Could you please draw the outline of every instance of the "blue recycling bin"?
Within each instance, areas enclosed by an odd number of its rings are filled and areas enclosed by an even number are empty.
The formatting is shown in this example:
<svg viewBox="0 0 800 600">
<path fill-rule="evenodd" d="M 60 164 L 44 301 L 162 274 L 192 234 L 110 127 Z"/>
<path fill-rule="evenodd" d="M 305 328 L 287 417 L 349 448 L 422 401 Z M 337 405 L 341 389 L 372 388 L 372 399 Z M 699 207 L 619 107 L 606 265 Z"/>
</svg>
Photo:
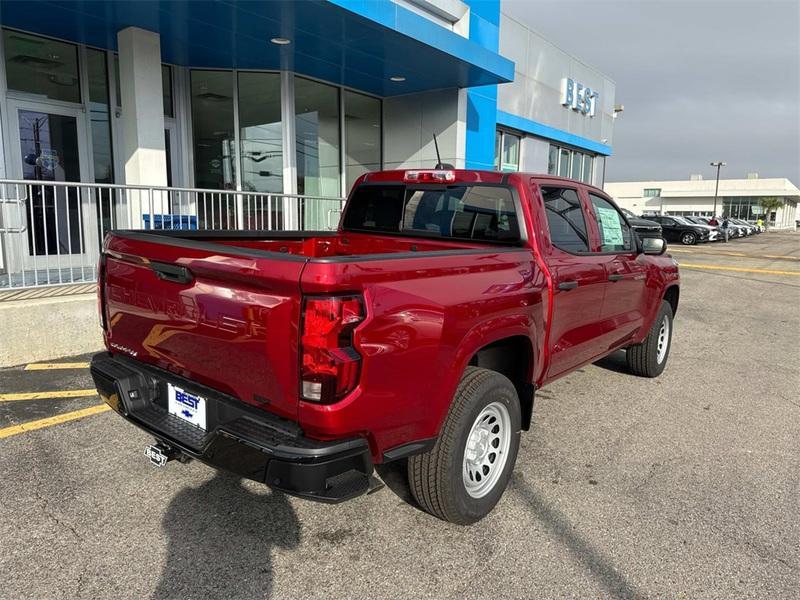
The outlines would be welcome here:
<svg viewBox="0 0 800 600">
<path fill-rule="evenodd" d="M 153 224 L 152 229 L 159 230 L 197 230 L 197 217 L 193 215 L 154 214 L 152 217 Z M 151 229 L 151 215 L 149 214 L 143 214 L 144 229 Z"/>
</svg>

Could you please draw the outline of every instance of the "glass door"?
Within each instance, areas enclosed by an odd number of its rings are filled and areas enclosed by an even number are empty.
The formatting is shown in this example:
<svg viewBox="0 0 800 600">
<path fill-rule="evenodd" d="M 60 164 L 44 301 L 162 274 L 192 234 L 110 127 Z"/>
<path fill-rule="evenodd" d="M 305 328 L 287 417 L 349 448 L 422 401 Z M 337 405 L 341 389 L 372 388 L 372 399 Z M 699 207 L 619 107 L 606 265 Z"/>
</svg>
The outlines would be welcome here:
<svg viewBox="0 0 800 600">
<path fill-rule="evenodd" d="M 91 228 L 95 215 L 88 211 L 88 194 L 75 187 L 54 185 L 58 183 L 89 181 L 85 118 L 81 108 L 69 108 L 35 101 L 10 100 L 9 107 L 12 142 L 12 162 L 16 178 L 30 183 L 18 188 L 19 209 L 24 212 L 26 227 L 19 235 L 26 237 L 27 259 L 22 262 L 37 269 L 60 269 L 84 265 L 90 244 L 97 242 Z M 58 282 L 64 280 L 58 272 Z M 91 234 L 92 240 L 87 240 L 87 234 Z"/>
</svg>

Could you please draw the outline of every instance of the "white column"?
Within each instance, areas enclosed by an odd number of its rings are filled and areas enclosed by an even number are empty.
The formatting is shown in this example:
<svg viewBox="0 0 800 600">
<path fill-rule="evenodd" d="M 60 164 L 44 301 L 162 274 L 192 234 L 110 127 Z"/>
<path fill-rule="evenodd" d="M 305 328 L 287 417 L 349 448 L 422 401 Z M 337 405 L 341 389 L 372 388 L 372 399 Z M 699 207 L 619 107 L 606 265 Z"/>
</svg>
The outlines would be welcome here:
<svg viewBox="0 0 800 600">
<path fill-rule="evenodd" d="M 297 194 L 297 169 L 296 156 L 294 74 L 289 71 L 281 70 L 281 86 L 283 167 L 283 193 L 288 194 Z M 299 229 L 299 202 L 293 198 L 284 198 L 282 207 L 283 223 L 284 229 L 290 230 Z"/>
<path fill-rule="evenodd" d="M 125 167 L 125 183 L 130 185 L 167 186 L 167 173 L 164 126 L 160 42 L 159 34 L 134 27 L 128 27 L 118 32 L 120 84 L 122 107 L 122 150 Z M 154 191 L 129 192 L 131 227 L 138 228 L 144 226 L 141 214 L 162 214 L 168 212 L 168 199 L 163 192 Z"/>
</svg>

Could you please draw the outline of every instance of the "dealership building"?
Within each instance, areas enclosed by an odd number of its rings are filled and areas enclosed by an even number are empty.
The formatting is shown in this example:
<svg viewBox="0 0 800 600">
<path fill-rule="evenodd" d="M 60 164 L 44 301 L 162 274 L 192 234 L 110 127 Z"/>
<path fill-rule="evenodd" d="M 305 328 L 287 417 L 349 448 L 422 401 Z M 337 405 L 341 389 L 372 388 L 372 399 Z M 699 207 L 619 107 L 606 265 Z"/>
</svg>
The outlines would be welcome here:
<svg viewBox="0 0 800 600">
<path fill-rule="evenodd" d="M 762 219 L 774 227 L 784 229 L 795 228 L 796 220 L 800 218 L 797 208 L 800 197 L 800 190 L 787 178 L 761 178 L 755 173 L 750 173 L 746 179 L 720 179 L 717 186 L 716 179 L 705 180 L 699 175 L 692 175 L 689 180 L 667 181 L 612 182 L 605 183 L 605 191 L 612 196 L 620 206 L 640 215 L 657 214 L 685 216 L 689 215 L 706 216 L 726 216 L 751 221 Z M 780 207 L 765 215 L 761 205 L 761 198 L 777 198 L 783 202 Z"/>
<path fill-rule="evenodd" d="M 536 22 L 524 23 L 504 14 L 500 0 L 335 0 L 239 2 L 195 1 L 2 1 L 0 9 L 0 306 L 45 288 L 62 297 L 92 283 L 103 233 L 111 228 L 322 229 L 335 227 L 344 197 L 355 179 L 364 172 L 381 169 L 433 167 L 438 158 L 458 168 L 520 170 L 558 174 L 601 185 L 614 134 L 615 86 L 613 80 L 534 32 Z M 0 364 L 13 362 L 0 347 Z"/>
</svg>

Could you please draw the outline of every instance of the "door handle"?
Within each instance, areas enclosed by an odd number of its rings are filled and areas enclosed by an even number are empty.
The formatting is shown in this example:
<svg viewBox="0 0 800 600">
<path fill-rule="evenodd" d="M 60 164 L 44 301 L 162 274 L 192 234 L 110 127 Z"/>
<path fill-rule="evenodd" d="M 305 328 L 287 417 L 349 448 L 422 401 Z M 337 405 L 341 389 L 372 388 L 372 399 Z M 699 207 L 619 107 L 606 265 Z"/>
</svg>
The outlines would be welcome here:
<svg viewBox="0 0 800 600">
<path fill-rule="evenodd" d="M 612 274 L 608 276 L 608 280 L 612 282 L 620 281 L 620 280 L 624 279 L 624 275 L 620 274 Z"/>
<path fill-rule="evenodd" d="M 571 280 L 569 281 L 563 281 L 558 283 L 557 287 L 559 290 L 568 291 L 577 288 L 579 284 L 578 281 Z"/>
<path fill-rule="evenodd" d="M 188 268 L 181 266 L 171 264 L 155 262 L 151 262 L 151 268 L 159 279 L 172 282 L 185 284 L 193 281 L 193 274 Z"/>
</svg>

